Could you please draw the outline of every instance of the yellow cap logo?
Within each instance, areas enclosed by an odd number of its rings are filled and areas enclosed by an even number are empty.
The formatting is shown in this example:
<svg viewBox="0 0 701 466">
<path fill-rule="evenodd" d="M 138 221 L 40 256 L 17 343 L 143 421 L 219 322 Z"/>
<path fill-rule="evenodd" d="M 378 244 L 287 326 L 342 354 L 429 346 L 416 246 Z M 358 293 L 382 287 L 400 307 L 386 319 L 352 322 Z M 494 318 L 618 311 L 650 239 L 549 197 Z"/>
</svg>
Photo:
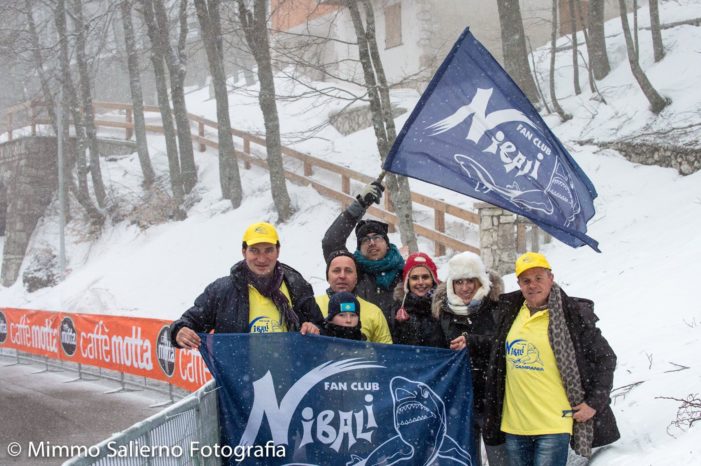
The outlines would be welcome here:
<svg viewBox="0 0 701 466">
<path fill-rule="evenodd" d="M 259 222 L 251 225 L 247 228 L 243 236 L 243 241 L 249 246 L 261 243 L 268 243 L 275 244 L 279 242 L 279 238 L 275 227 L 269 223 L 265 222 Z"/>
</svg>

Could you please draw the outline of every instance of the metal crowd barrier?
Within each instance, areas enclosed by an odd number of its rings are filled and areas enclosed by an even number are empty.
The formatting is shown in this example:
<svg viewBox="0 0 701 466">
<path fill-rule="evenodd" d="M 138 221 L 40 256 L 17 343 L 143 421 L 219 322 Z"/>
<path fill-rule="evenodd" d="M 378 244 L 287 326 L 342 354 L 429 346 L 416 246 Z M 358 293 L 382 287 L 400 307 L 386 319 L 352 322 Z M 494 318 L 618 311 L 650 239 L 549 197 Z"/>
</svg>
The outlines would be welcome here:
<svg viewBox="0 0 701 466">
<path fill-rule="evenodd" d="M 211 380 L 197 391 L 160 412 L 97 444 L 86 448 L 85 452 L 63 463 L 64 466 L 84 466 L 88 465 L 109 466 L 140 466 L 145 465 L 162 466 L 189 465 L 198 466 L 221 464 L 221 458 L 215 455 L 191 454 L 193 450 L 202 451 L 201 447 L 219 444 L 218 408 L 215 381 Z"/>
</svg>

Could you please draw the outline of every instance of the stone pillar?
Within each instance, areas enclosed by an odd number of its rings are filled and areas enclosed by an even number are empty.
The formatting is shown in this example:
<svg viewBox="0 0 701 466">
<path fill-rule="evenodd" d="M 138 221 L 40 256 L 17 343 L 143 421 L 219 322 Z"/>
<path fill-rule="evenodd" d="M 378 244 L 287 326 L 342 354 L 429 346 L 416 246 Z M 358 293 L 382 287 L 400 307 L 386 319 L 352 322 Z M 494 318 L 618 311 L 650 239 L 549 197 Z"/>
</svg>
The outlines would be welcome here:
<svg viewBox="0 0 701 466">
<path fill-rule="evenodd" d="M 525 218 L 503 209 L 486 203 L 479 203 L 475 205 L 480 217 L 480 251 L 482 259 L 486 267 L 493 270 L 502 275 L 514 272 L 514 263 L 518 256 L 527 251 L 539 251 L 541 233 L 537 226 Z M 546 234 L 542 238 L 546 243 L 550 242 L 550 236 Z"/>
<path fill-rule="evenodd" d="M 480 253 L 486 267 L 493 270 L 502 275 L 513 272 L 513 266 L 517 257 L 516 242 L 516 215 L 498 207 L 485 203 L 480 203 L 475 206 L 478 210 L 480 218 Z"/>
<path fill-rule="evenodd" d="M 0 277 L 3 286 L 11 286 L 16 281 L 31 237 L 38 220 L 43 214 L 57 188 L 57 146 L 55 138 L 45 137 L 36 137 L 32 138 L 23 138 L 0 146 L 0 162 L 3 172 L 11 176 L 4 179 L 7 190 L 6 236 Z"/>
</svg>

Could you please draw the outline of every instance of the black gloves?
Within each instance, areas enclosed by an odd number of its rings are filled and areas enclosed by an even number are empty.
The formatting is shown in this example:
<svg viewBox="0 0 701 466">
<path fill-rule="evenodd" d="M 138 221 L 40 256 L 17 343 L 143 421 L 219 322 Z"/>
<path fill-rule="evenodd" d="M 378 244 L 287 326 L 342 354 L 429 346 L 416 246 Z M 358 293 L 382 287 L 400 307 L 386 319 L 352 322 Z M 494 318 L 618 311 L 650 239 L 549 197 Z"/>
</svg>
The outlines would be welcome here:
<svg viewBox="0 0 701 466">
<path fill-rule="evenodd" d="M 361 191 L 356 197 L 356 198 L 360 205 L 364 208 L 368 208 L 371 204 L 375 203 L 379 204 L 383 192 L 385 188 L 379 181 L 373 181 L 364 187 Z"/>
</svg>

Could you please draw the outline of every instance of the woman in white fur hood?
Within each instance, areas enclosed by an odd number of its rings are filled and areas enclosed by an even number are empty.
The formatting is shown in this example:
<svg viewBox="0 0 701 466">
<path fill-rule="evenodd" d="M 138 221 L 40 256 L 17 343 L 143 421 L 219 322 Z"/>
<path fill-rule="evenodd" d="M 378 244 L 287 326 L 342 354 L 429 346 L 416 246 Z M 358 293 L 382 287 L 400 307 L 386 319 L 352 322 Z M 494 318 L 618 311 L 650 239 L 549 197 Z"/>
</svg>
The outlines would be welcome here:
<svg viewBox="0 0 701 466">
<path fill-rule="evenodd" d="M 472 373 L 473 393 L 473 437 L 478 458 L 474 464 L 481 464 L 480 452 L 481 428 L 483 424 L 485 383 L 491 348 L 496 329 L 498 296 L 503 292 L 503 281 L 495 272 L 487 271 L 480 257 L 472 252 L 463 252 L 452 257 L 448 263 L 448 278 L 438 286 L 434 294 L 432 304 L 432 314 L 439 322 L 440 330 L 445 346 L 455 350 L 469 349 Z M 505 451 L 500 447 L 486 447 L 489 464 L 495 466 L 506 465 Z"/>
</svg>

